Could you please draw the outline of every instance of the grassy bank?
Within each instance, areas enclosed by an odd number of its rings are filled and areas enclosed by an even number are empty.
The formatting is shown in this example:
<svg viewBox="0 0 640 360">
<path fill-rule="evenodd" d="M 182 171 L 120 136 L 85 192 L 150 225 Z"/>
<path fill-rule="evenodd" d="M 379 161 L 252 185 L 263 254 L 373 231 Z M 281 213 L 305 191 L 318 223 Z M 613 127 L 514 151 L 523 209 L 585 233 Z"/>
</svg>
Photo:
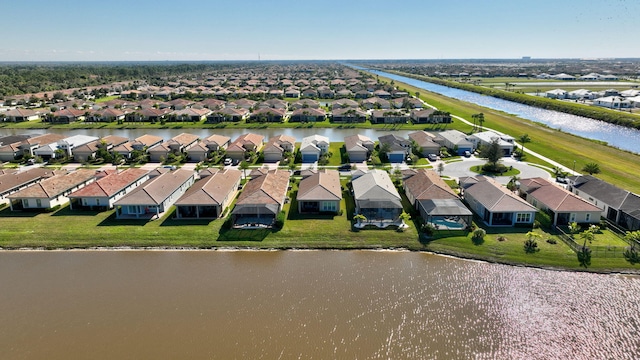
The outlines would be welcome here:
<svg viewBox="0 0 640 360">
<path fill-rule="evenodd" d="M 353 230 L 352 225 L 353 201 L 346 191 L 341 206 L 345 210 L 342 215 L 328 215 L 304 216 L 297 213 L 295 199 L 284 208 L 287 214 L 284 226 L 280 231 L 266 230 L 222 230 L 222 220 L 174 220 L 172 210 L 159 220 L 152 221 L 136 220 L 116 220 L 114 211 L 99 212 L 71 210 L 65 207 L 53 213 L 35 213 L 11 212 L 7 207 L 0 212 L 0 247 L 7 249 L 24 248 L 43 248 L 136 247 L 207 248 L 232 247 L 266 249 L 395 249 L 400 248 L 418 251 L 430 251 L 462 257 L 509 264 L 576 270 L 633 272 L 639 270 L 640 265 L 632 265 L 621 257 L 593 257 L 587 267 L 581 265 L 575 253 L 554 234 L 540 230 L 539 251 L 527 254 L 522 248 L 528 229 L 513 228 L 493 230 L 487 229 L 488 235 L 480 242 L 473 242 L 469 233 L 462 231 L 439 231 L 430 242 L 419 236 L 414 223 L 404 233 L 393 230 Z M 557 240 L 555 245 L 545 242 L 548 238 Z M 498 242 L 498 236 L 504 236 L 506 240 Z M 602 242 L 597 237 L 594 246 Z M 602 244 L 608 244 L 603 237 Z"/>
<path fill-rule="evenodd" d="M 413 93 L 420 92 L 420 97 L 424 100 L 440 109 L 469 120 L 472 114 L 484 113 L 485 119 L 484 126 L 513 136 L 517 139 L 521 134 L 528 134 L 532 140 L 525 147 L 579 172 L 585 164 L 592 162 L 599 164 L 601 171 L 597 176 L 602 179 L 623 188 L 636 193 L 640 193 L 640 166 L 640 156 L 629 152 L 608 146 L 600 142 L 583 138 L 550 128 L 546 126 L 505 113 L 462 101 L 450 98 L 395 81 L 396 85 Z M 391 79 L 380 77 L 381 80 L 389 81 Z M 532 161 L 530 156 L 525 160 Z"/>
</svg>

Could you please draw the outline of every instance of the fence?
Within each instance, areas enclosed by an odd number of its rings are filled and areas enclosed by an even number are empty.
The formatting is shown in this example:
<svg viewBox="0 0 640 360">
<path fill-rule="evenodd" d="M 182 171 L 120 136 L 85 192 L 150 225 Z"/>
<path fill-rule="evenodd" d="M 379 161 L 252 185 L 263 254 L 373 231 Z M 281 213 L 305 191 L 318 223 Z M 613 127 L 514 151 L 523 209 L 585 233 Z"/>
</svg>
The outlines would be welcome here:
<svg viewBox="0 0 640 360">
<path fill-rule="evenodd" d="M 611 258 L 620 257 L 624 257 L 624 253 L 628 248 L 624 246 L 597 246 L 590 245 L 585 247 L 590 248 L 592 256 L 598 257 Z M 556 227 L 556 229 L 559 233 L 558 235 L 562 241 L 566 243 L 574 252 L 578 253 L 582 251 L 583 245 L 578 243 L 569 235 L 564 232 L 560 227 Z"/>
</svg>

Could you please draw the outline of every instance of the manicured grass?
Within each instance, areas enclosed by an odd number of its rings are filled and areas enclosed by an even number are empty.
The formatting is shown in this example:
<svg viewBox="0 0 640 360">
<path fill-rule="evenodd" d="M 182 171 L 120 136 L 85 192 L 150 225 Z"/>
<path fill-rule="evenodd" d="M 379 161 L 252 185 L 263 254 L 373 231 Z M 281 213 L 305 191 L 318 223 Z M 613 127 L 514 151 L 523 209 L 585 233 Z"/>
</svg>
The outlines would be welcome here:
<svg viewBox="0 0 640 360">
<path fill-rule="evenodd" d="M 484 172 L 482 169 L 482 165 L 476 165 L 478 166 L 473 166 L 469 168 L 469 171 L 479 174 L 483 175 L 496 176 L 515 176 L 520 174 L 520 172 L 518 169 L 511 167 L 511 169 L 507 168 L 508 170 L 504 172 L 499 174 L 491 173 Z"/>
<path fill-rule="evenodd" d="M 471 234 L 446 237 L 448 232 L 442 231 L 436 234 L 435 239 L 426 243 L 426 250 L 463 257 L 479 259 L 494 262 L 513 264 L 525 264 L 531 266 L 563 268 L 577 270 L 604 271 L 640 271 L 640 265 L 634 265 L 625 260 L 619 253 L 617 257 L 598 256 L 599 253 L 594 253 L 588 266 L 581 265 L 575 252 L 556 235 L 540 229 L 533 230 L 542 236 L 537 240 L 538 250 L 532 254 L 524 251 L 524 243 L 527 238 L 526 233 L 532 229 L 512 228 L 497 228 L 495 229 L 487 229 L 487 235 L 481 243 L 473 242 Z M 554 239 L 557 244 L 550 244 L 545 240 Z M 498 241 L 498 236 L 504 236 L 506 241 Z"/>
</svg>

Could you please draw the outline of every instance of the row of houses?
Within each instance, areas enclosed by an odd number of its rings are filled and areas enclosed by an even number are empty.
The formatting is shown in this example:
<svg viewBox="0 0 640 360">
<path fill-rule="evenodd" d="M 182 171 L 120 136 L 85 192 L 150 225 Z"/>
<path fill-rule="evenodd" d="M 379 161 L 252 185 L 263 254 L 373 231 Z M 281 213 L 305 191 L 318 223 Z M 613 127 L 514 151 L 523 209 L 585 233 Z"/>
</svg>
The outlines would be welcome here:
<svg viewBox="0 0 640 360">
<path fill-rule="evenodd" d="M 95 158 L 104 151 L 130 159 L 138 154 L 147 154 L 151 162 L 163 162 L 173 155 L 185 155 L 188 161 L 195 162 L 204 161 L 223 149 L 226 157 L 237 162 L 244 160 L 251 153 L 255 154 L 262 152 L 265 162 L 277 162 L 283 160 L 287 153 L 292 154 L 296 151 L 296 140 L 293 136 L 283 135 L 272 136 L 267 142 L 264 136 L 252 133 L 244 134 L 232 141 L 230 137 L 214 134 L 203 139 L 196 135 L 187 133 L 182 133 L 166 141 L 160 136 L 146 134 L 131 140 L 125 137 L 111 135 L 101 138 L 85 135 L 75 135 L 67 137 L 60 134 L 47 134 L 31 136 L 0 138 L 0 161 L 12 161 L 19 158 L 37 156 L 46 161 L 61 157 L 65 157 L 79 163 L 83 163 Z M 393 163 L 403 162 L 411 155 L 412 147 L 416 146 L 425 157 L 431 154 L 438 155 L 443 146 L 460 155 L 497 141 L 505 156 L 510 156 L 514 149 L 514 141 L 512 137 L 488 131 L 468 135 L 456 130 L 448 130 L 442 132 L 434 133 L 419 131 L 408 134 L 407 139 L 395 134 L 389 134 L 378 137 L 379 146 L 386 151 L 389 161 Z M 369 159 L 375 148 L 376 142 L 364 135 L 356 134 L 344 138 L 345 150 L 350 162 L 362 162 Z M 303 163 L 316 162 L 329 151 L 330 142 L 328 137 L 320 135 L 312 135 L 302 139 L 299 149 Z"/>
<path fill-rule="evenodd" d="M 200 122 L 213 123 L 246 121 L 251 122 L 318 122 L 328 120 L 341 123 L 360 123 L 368 120 L 372 123 L 448 123 L 452 121 L 450 114 L 429 108 L 424 109 L 422 101 L 412 98 L 405 98 L 397 104 L 380 98 L 373 98 L 359 103 L 348 99 L 335 101 L 329 113 L 316 102 L 301 101 L 304 105 L 289 104 L 283 101 L 269 101 L 257 104 L 250 100 L 219 104 L 214 107 L 187 107 L 179 109 L 151 107 L 142 108 L 134 107 L 105 108 L 97 110 L 73 108 L 67 108 L 50 112 L 46 110 L 38 110 L 19 108 L 10 109 L 1 114 L 1 120 L 8 122 L 19 122 L 39 120 L 60 124 L 67 124 L 80 121 L 89 122 L 148 122 L 153 123 L 166 121 L 175 122 Z"/>
<path fill-rule="evenodd" d="M 585 89 L 580 89 L 571 91 L 567 91 L 562 89 L 556 89 L 545 92 L 545 96 L 548 98 L 557 99 L 564 99 L 589 102 L 594 105 L 614 109 L 627 109 L 635 107 L 640 107 L 640 90 L 635 89 L 631 89 L 623 91 L 619 91 L 615 89 L 611 89 L 597 92 Z"/>
<path fill-rule="evenodd" d="M 233 168 L 204 170 L 197 174 L 192 171 L 160 168 L 150 172 L 135 168 L 118 171 L 95 171 L 82 169 L 70 172 L 34 168 L 20 172 L 12 170 L 0 172 L 0 203 L 8 203 L 12 211 L 53 208 L 71 203 L 70 208 L 76 210 L 88 209 L 97 210 L 116 209 L 116 219 L 153 219 L 162 217 L 172 206 L 176 207 L 175 216 L 179 219 L 215 219 L 225 215 L 235 199 L 235 207 L 230 211 L 233 226 L 240 228 L 272 227 L 287 201 L 291 175 L 289 171 L 258 169 L 252 171 L 240 195 L 242 172 Z M 459 179 L 461 195 L 456 194 L 434 171 L 425 169 L 402 171 L 402 187 L 409 202 L 424 221 L 439 229 L 464 229 L 470 225 L 474 214 L 488 226 L 530 226 L 539 210 L 549 214 L 553 225 L 566 225 L 570 223 L 597 224 L 603 217 L 631 231 L 640 229 L 640 196 L 618 188 L 589 175 L 570 178 L 569 190 L 542 178 L 523 179 L 516 194 L 491 178 L 483 176 L 463 177 Z M 392 225 L 401 225 L 402 198 L 388 173 L 382 170 L 359 171 L 352 172 L 351 189 L 355 204 L 355 213 L 360 215 L 357 226 L 371 225 L 383 228 Z M 335 170 L 305 170 L 296 193 L 297 209 L 298 213 L 340 213 L 343 196 L 339 173 Z"/>
</svg>

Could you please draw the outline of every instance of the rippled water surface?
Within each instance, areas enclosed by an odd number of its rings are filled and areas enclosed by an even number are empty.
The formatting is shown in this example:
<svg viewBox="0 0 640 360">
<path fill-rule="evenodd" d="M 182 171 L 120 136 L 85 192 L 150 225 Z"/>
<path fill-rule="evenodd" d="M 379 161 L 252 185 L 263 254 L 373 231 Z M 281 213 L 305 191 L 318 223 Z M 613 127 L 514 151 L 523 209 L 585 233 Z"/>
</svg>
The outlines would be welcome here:
<svg viewBox="0 0 640 360">
<path fill-rule="evenodd" d="M 403 358 L 470 359 L 632 359 L 640 357 L 639 320 L 640 280 L 628 277 L 550 271 L 464 261 L 420 253 L 355 251 L 333 252 L 324 251 L 290 252 L 122 251 L 103 252 L 77 251 L 69 252 L 0 252 L 0 359 L 52 359 L 187 358 L 256 359 L 297 358 L 392 359 Z"/>
</svg>

